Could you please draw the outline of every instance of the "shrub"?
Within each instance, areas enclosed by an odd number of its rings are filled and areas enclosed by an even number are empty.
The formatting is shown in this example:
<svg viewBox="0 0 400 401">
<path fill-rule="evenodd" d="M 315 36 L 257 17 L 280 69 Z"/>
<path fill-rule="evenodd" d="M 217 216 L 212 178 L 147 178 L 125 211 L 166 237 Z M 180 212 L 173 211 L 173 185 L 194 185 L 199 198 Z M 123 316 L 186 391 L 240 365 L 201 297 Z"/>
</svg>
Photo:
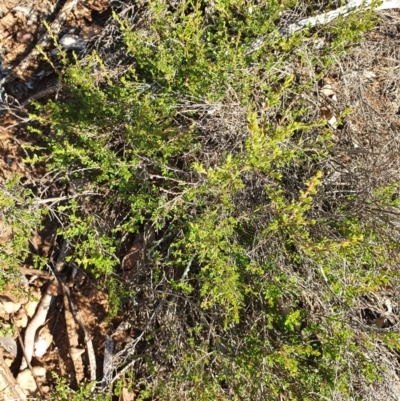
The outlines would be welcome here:
<svg viewBox="0 0 400 401">
<path fill-rule="evenodd" d="M 353 208 L 351 199 L 331 201 L 324 188 L 332 131 L 318 115 L 312 118 L 306 93 L 314 87 L 314 77 L 321 78 L 342 51 L 372 25 L 371 13 L 364 13 L 316 33 L 304 32 L 285 39 L 276 33 L 280 12 L 293 6 L 293 2 L 262 2 L 250 6 L 243 1 L 184 1 L 173 3 L 150 0 L 142 21 L 132 28 L 132 22 L 118 18 L 126 49 L 134 61 L 120 78 L 112 78 L 95 53 L 67 67 L 63 75 L 64 103 L 49 102 L 42 110 L 47 113 L 53 133 L 48 143 L 51 160 L 49 167 L 63 173 L 67 181 L 85 181 L 96 194 L 92 201 L 72 202 L 58 210 L 65 215 L 63 235 L 75 245 L 73 258 L 96 276 L 118 289 L 114 273 L 118 265 L 117 250 L 126 234 L 142 231 L 144 223 L 154 226 L 158 240 L 150 247 L 143 283 L 132 283 L 128 289 L 139 308 L 158 304 L 145 328 L 148 333 L 140 365 L 144 398 L 158 394 L 163 399 L 268 399 L 319 400 L 339 393 L 346 399 L 358 399 L 353 381 L 376 382 L 382 373 L 368 354 L 376 346 L 371 331 L 358 335 L 360 329 L 351 319 L 353 306 L 365 295 L 388 283 L 386 274 L 395 274 L 396 258 L 387 258 L 399 245 L 390 239 L 390 226 L 384 220 L 375 225 Z M 364 198 L 365 202 L 377 202 L 381 208 L 392 207 L 393 186 L 377 187 L 375 195 Z M 322 50 L 306 48 L 302 43 L 308 35 L 323 36 L 327 45 Z M 266 40 L 256 52 L 247 51 L 260 35 Z M 314 76 L 297 73 L 310 61 Z M 118 290 L 114 290 L 116 307 L 118 303 Z"/>
</svg>

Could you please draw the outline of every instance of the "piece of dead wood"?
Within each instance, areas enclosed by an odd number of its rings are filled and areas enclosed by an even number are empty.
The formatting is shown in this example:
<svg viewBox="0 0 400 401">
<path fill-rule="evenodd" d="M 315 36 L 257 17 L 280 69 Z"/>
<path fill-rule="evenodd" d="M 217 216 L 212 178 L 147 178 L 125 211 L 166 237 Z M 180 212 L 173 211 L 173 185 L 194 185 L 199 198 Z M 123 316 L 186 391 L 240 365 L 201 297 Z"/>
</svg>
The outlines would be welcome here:
<svg viewBox="0 0 400 401">
<path fill-rule="evenodd" d="M 22 105 L 20 106 L 24 107 L 28 106 L 32 101 L 38 100 L 52 94 L 56 92 L 58 93 L 61 88 L 61 84 L 57 82 L 57 84 L 45 89 L 38 92 L 31 96 L 20 104 Z M 57 94 L 56 97 L 57 99 Z"/>
<path fill-rule="evenodd" d="M 112 374 L 113 367 L 112 360 L 114 349 L 115 344 L 114 341 L 111 336 L 106 335 L 105 338 L 104 352 L 103 369 L 103 378 L 101 384 L 103 388 L 107 386 L 110 383 Z"/>
<path fill-rule="evenodd" d="M 51 278 L 52 276 L 51 272 L 48 272 L 31 268 L 19 267 L 19 271 L 24 275 L 29 276 L 35 276 L 45 278 Z"/>
<path fill-rule="evenodd" d="M 30 371 L 35 384 L 37 389 L 42 397 L 46 397 L 42 389 L 35 372 L 30 363 L 22 338 L 19 332 L 18 333 L 18 338 L 25 360 Z M 25 369 L 20 369 L 20 374 L 24 372 Z M 14 327 L 15 326 L 15 322 L 13 318 Z"/>
<path fill-rule="evenodd" d="M 51 203 L 54 204 L 61 201 L 68 200 L 84 196 L 99 196 L 100 194 L 96 192 L 88 191 L 83 191 L 83 192 L 72 195 L 58 197 L 54 198 L 42 199 L 35 199 L 32 204 L 38 205 Z"/>
<path fill-rule="evenodd" d="M 63 291 L 69 302 L 69 305 L 76 322 L 78 323 L 82 330 L 84 334 L 84 339 L 87 349 L 88 357 L 89 361 L 90 381 L 96 381 L 96 361 L 95 354 L 92 341 L 90 337 L 89 333 L 81 317 L 79 310 L 73 300 L 70 293 L 68 286 L 61 282 Z"/>
<path fill-rule="evenodd" d="M 69 241 L 67 240 L 63 240 L 60 251 L 59 255 L 55 264 L 55 270 L 57 273 L 61 272 L 64 266 L 65 260 L 66 257 L 71 249 L 71 245 Z"/>
<path fill-rule="evenodd" d="M 306 28 L 311 28 L 320 25 L 325 25 L 329 23 L 340 16 L 346 16 L 353 12 L 358 12 L 367 9 L 371 7 L 372 0 L 352 0 L 345 5 L 334 10 L 312 17 L 307 18 L 299 21 L 279 28 L 277 32 L 284 37 L 289 37 L 295 33 L 300 32 Z M 400 8 L 400 0 L 384 0 L 380 5 L 374 8 L 374 11 L 394 9 Z M 267 39 L 269 35 L 263 35 L 255 40 L 249 47 L 246 53 L 248 55 L 260 49 Z"/>
<path fill-rule="evenodd" d="M 72 375 L 78 386 L 84 379 L 84 366 L 81 355 L 77 355 L 72 351 L 79 348 L 79 338 L 77 330 L 72 306 L 71 305 L 71 300 L 69 296 L 69 291 L 67 291 L 68 287 L 60 280 L 60 284 L 62 288 L 63 294 L 63 300 L 66 329 L 69 354 L 73 364 L 75 373 Z"/>
<path fill-rule="evenodd" d="M 340 16 L 346 16 L 353 12 L 365 10 L 371 7 L 372 0 L 352 0 L 345 5 L 334 10 L 313 17 L 307 18 L 295 23 L 289 25 L 280 29 L 280 33 L 284 36 L 289 36 L 306 28 L 307 27 L 311 28 L 317 25 L 324 25 L 329 23 Z M 384 0 L 380 5 L 374 8 L 375 11 L 391 9 L 400 8 L 400 0 Z"/>
<path fill-rule="evenodd" d="M 24 346 L 26 354 L 21 363 L 20 370 L 21 371 L 27 368 L 32 359 L 34 351 L 34 345 L 37 329 L 45 323 L 50 304 L 53 296 L 58 295 L 59 291 L 59 286 L 58 281 L 55 277 L 49 283 L 44 294 L 43 295 L 40 302 L 37 307 L 35 315 L 29 323 L 26 329 L 24 339 Z"/>
<path fill-rule="evenodd" d="M 25 394 L 19 385 L 16 381 L 9 368 L 6 364 L 3 357 L 3 351 L 0 347 L 0 401 L 25 400 L 26 398 Z"/>
</svg>

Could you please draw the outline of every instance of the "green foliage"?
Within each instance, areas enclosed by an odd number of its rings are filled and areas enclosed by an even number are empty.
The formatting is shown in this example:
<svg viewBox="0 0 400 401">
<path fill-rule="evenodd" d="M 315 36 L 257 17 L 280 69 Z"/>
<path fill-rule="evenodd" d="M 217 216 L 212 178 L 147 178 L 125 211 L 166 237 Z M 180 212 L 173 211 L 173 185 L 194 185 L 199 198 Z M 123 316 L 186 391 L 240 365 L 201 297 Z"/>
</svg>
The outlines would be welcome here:
<svg viewBox="0 0 400 401">
<path fill-rule="evenodd" d="M 28 242 L 31 237 L 33 232 L 40 230 L 42 217 L 46 214 L 47 211 L 34 202 L 31 190 L 24 188 L 20 183 L 20 177 L 16 176 L 12 180 L 8 180 L 2 187 L 0 191 L 0 264 L 1 268 L 0 283 L 0 288 L 3 288 L 8 283 L 15 280 L 16 274 L 18 274 L 18 267 L 22 265 L 29 255 L 28 246 Z M 36 267 L 41 267 L 44 261 L 36 257 Z"/>
<path fill-rule="evenodd" d="M 168 344 L 168 356 L 150 362 L 143 357 L 143 365 L 150 373 L 141 399 L 156 394 L 167 399 L 222 400 L 278 399 L 284 393 L 287 400 L 317 400 L 330 397 L 334 389 L 349 399 L 358 399 L 352 392 L 350 377 L 360 373 L 369 381 L 378 380 L 378 370 L 364 355 L 366 345 L 356 336 L 345 315 L 361 294 L 367 294 L 388 283 L 387 276 L 397 261 L 384 257 L 399 246 L 378 233 L 389 226 L 384 219 L 378 228 L 348 208 L 349 202 L 332 206 L 339 217 L 330 220 L 321 212 L 324 196 L 324 173 L 322 166 L 332 141 L 324 120 L 309 121 L 303 94 L 313 85 L 313 78 L 300 81 L 290 69 L 291 64 L 311 62 L 320 78 L 335 60 L 334 55 L 342 52 L 374 22 L 369 13 L 343 20 L 325 31 L 334 31 L 323 50 L 314 52 L 310 60 L 308 47 L 299 47 L 308 32 L 285 39 L 278 35 L 276 23 L 280 12 L 296 2 L 267 1 L 251 7 L 244 1 L 182 1 L 173 6 L 158 0 L 148 1 L 148 22 L 132 30 L 128 21 L 118 20 L 127 50 L 134 60 L 128 71 L 117 79 L 111 78 L 96 53 L 67 67 L 62 76 L 66 102 L 50 102 L 41 110 L 47 113 L 53 133 L 48 140 L 51 167 L 65 176 L 65 181 L 84 180 L 95 194 L 93 202 L 102 202 L 101 213 L 114 215 L 114 205 L 120 205 L 125 214 L 107 225 L 88 203 L 72 200 L 56 211 L 64 217 L 62 235 L 74 245 L 73 260 L 89 271 L 111 292 L 113 314 L 126 294 L 114 276 L 119 264 L 117 250 L 123 235 L 138 232 L 148 221 L 167 245 L 152 248 L 150 287 L 169 288 L 160 296 L 163 301 L 172 295 L 197 306 L 209 324 L 207 336 L 182 323 L 189 336 L 180 347 Z M 367 201 L 383 208 L 398 206 L 396 183 L 377 190 Z M 322 307 L 323 319 L 309 307 L 307 288 L 311 288 Z M 27 196 L 19 192 L 5 199 L 12 211 L 7 220 L 19 211 L 13 199 Z M 160 383 L 164 359 L 171 360 L 169 381 Z M 259 50 L 249 53 L 249 47 L 262 34 L 266 39 Z M 70 399 L 61 383 L 56 400 Z M 155 331 L 145 338 L 149 345 L 159 333 Z M 204 128 L 215 112 L 215 123 Z M 352 355 L 352 364 L 347 363 L 345 355 Z M 252 195 L 254 185 L 260 194 Z"/>
<path fill-rule="evenodd" d="M 53 393 L 50 395 L 49 400 L 54 401 L 82 401 L 86 400 L 90 397 L 94 401 L 110 401 L 112 398 L 110 394 L 100 394 L 102 393 L 95 394 L 93 393 L 94 383 L 87 383 L 83 385 L 76 391 L 72 391 L 68 386 L 66 379 L 57 377 L 57 375 L 53 375 L 56 381 L 56 385 Z"/>
<path fill-rule="evenodd" d="M 64 222 L 64 227 L 59 230 L 59 234 L 70 243 L 74 245 L 73 255 L 66 258 L 67 261 L 72 260 L 86 270 L 90 270 L 99 283 L 101 287 L 107 289 L 109 297 L 109 316 L 112 317 L 117 314 L 121 303 L 127 295 L 123 288 L 113 274 L 118 264 L 118 259 L 115 255 L 117 241 L 105 233 L 99 222 L 94 216 L 82 215 L 76 202 L 72 199 L 68 206 L 59 206 L 58 211 L 68 216 L 68 220 Z"/>
</svg>

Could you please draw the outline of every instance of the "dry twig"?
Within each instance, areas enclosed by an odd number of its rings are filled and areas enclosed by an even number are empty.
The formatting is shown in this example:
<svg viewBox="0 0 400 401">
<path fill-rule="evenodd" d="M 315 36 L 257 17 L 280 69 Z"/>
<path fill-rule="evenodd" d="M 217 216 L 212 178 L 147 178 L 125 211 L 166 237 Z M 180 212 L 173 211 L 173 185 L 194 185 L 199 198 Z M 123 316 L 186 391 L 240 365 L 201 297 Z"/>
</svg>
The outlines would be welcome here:
<svg viewBox="0 0 400 401">
<path fill-rule="evenodd" d="M 32 359 L 34 351 L 34 345 L 37 329 L 45 323 L 47 315 L 53 295 L 57 293 L 58 282 L 56 278 L 55 278 L 50 281 L 44 294 L 41 299 L 36 311 L 35 315 L 28 325 L 26 329 L 24 339 L 25 357 L 21 364 L 20 371 L 24 370 L 30 363 Z"/>
</svg>

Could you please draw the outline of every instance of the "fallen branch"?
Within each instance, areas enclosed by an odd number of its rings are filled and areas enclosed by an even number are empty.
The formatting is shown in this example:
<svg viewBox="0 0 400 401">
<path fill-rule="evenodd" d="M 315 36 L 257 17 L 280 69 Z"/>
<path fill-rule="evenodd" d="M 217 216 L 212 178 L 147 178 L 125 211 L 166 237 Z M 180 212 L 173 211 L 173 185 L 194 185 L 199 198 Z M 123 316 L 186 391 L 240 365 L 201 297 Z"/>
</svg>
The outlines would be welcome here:
<svg viewBox="0 0 400 401">
<path fill-rule="evenodd" d="M 105 340 L 104 350 L 103 371 L 103 378 L 101 384 L 103 388 L 108 386 L 109 382 L 110 382 L 113 368 L 112 360 L 113 356 L 114 348 L 115 344 L 111 336 L 106 335 Z"/>
<path fill-rule="evenodd" d="M 38 100 L 49 95 L 54 93 L 56 91 L 58 96 L 58 92 L 61 88 L 61 86 L 60 82 L 55 85 L 41 91 L 31 96 L 20 104 L 22 106 L 20 107 L 25 107 L 29 105 L 32 101 Z"/>
<path fill-rule="evenodd" d="M 29 323 L 26 329 L 24 339 L 24 349 L 25 347 L 24 357 L 21 363 L 20 371 L 24 370 L 30 363 L 32 359 L 34 350 L 34 344 L 36 337 L 36 333 L 39 327 L 45 323 L 48 312 L 53 296 L 59 294 L 59 286 L 57 278 L 53 278 L 49 283 L 43 296 L 42 297 L 35 314 L 33 318 Z M 68 241 L 64 240 L 58 257 L 56 263 L 56 272 L 60 272 L 62 269 L 69 245 Z"/>
<path fill-rule="evenodd" d="M 295 33 L 301 31 L 306 28 L 311 28 L 320 25 L 325 25 L 329 23 L 340 16 L 346 16 L 353 12 L 357 12 L 368 9 L 371 6 L 372 0 L 353 0 L 348 2 L 348 4 L 335 10 L 301 20 L 295 23 L 279 28 L 278 31 L 283 37 L 289 37 Z M 376 11 L 400 8 L 400 0 L 384 0 L 382 4 L 373 9 Z M 248 55 L 260 49 L 268 37 L 268 35 L 263 35 L 255 40 L 246 53 Z"/>
<path fill-rule="evenodd" d="M 353 0 L 348 2 L 346 5 L 335 10 L 302 20 L 296 23 L 291 24 L 286 27 L 280 29 L 279 31 L 282 35 L 287 37 L 308 27 L 312 28 L 317 25 L 324 25 L 329 23 L 338 17 L 348 15 L 352 12 L 357 12 L 368 9 L 371 6 L 372 0 Z M 376 11 L 388 9 L 400 8 L 400 0 L 384 0 L 382 4 L 373 9 Z"/>
<path fill-rule="evenodd" d="M 30 360 L 28 363 L 28 358 L 21 335 L 20 334 L 18 330 L 18 338 L 24 357 L 31 372 L 31 373 L 36 385 L 39 392 L 42 397 L 45 398 L 45 395 L 37 377 L 31 365 Z M 14 326 L 15 327 L 17 327 L 15 323 L 14 318 L 12 318 Z"/>
<path fill-rule="evenodd" d="M 82 319 L 79 311 L 70 294 L 69 288 L 64 283 L 60 281 L 65 295 L 68 299 L 70 308 L 75 320 L 81 328 L 84 334 L 84 339 L 87 349 L 88 356 L 89 362 L 90 378 L 91 382 L 96 380 L 96 361 L 93 344 L 88 331 Z"/>
<path fill-rule="evenodd" d="M 24 349 L 25 347 L 24 357 L 21 363 L 20 372 L 28 367 L 32 359 L 34 351 L 34 345 L 37 329 L 45 323 L 47 315 L 53 295 L 57 293 L 58 281 L 55 277 L 49 284 L 37 308 L 35 315 L 28 325 L 25 332 L 24 341 Z"/>
<path fill-rule="evenodd" d="M 79 338 L 76 327 L 74 309 L 71 300 L 68 287 L 60 279 L 60 284 L 62 288 L 63 294 L 63 300 L 65 321 L 69 354 L 70 358 L 72 361 L 75 373 L 74 375 L 70 372 L 75 380 L 78 386 L 84 379 L 84 367 L 81 355 L 76 351 L 79 350 Z"/>
<path fill-rule="evenodd" d="M 49 203 L 54 203 L 58 202 L 72 199 L 83 196 L 95 195 L 99 195 L 100 194 L 95 192 L 89 191 L 82 191 L 84 192 L 72 195 L 58 197 L 45 199 L 37 199 L 33 201 L 33 204 L 38 205 Z"/>
<path fill-rule="evenodd" d="M 33 269 L 31 268 L 19 267 L 19 272 L 26 276 L 35 276 L 49 279 L 53 277 L 52 273 L 41 270 Z"/>
</svg>

